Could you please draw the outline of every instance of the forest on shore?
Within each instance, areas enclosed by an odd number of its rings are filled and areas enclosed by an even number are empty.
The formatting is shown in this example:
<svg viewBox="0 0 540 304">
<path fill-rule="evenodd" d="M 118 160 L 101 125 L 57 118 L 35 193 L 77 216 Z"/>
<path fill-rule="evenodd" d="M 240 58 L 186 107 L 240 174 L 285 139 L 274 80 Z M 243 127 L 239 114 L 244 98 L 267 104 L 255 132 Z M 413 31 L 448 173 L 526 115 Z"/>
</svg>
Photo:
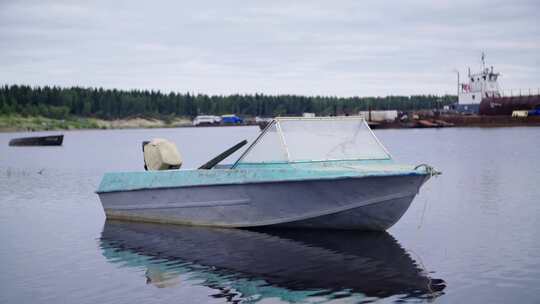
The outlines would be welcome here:
<svg viewBox="0 0 540 304">
<path fill-rule="evenodd" d="M 149 117 L 163 119 L 175 117 L 193 117 L 204 114 L 214 115 L 235 114 L 242 116 L 251 116 L 270 117 L 288 115 L 300 115 L 305 112 L 311 112 L 319 116 L 338 115 L 354 115 L 363 110 L 389 110 L 410 111 L 428 109 L 437 109 L 456 102 L 456 96 L 450 95 L 439 96 L 432 95 L 370 97 L 342 97 L 320 96 L 280 95 L 250 94 L 214 95 L 186 93 L 164 93 L 152 90 L 127 90 L 75 87 L 68 88 L 53 86 L 35 87 L 24 85 L 5 85 L 0 87 L 0 115 L 38 116 L 56 119 L 65 119 L 71 117 L 90 117 L 110 120 L 134 117 Z"/>
</svg>

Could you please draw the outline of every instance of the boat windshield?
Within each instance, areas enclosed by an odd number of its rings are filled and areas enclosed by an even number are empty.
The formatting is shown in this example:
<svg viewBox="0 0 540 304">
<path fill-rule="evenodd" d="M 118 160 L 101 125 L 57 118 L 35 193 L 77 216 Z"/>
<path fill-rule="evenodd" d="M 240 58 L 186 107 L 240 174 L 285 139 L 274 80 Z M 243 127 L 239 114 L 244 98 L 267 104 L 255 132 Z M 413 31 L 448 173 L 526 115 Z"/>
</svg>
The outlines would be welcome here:
<svg viewBox="0 0 540 304">
<path fill-rule="evenodd" d="M 317 161 L 350 160 L 389 159 L 392 158 L 387 151 L 378 140 L 362 117 L 320 117 L 316 118 L 275 118 L 257 139 L 238 160 L 237 164 L 264 163 L 288 163 Z"/>
</svg>

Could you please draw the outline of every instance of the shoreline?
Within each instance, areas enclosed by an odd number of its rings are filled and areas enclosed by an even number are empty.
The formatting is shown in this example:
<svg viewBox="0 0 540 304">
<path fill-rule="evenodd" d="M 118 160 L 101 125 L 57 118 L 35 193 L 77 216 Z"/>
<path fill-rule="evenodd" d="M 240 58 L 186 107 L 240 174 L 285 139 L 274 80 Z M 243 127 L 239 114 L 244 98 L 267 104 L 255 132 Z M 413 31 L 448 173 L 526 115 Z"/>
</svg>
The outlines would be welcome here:
<svg viewBox="0 0 540 304">
<path fill-rule="evenodd" d="M 78 130 L 111 130 L 134 129 L 180 128 L 226 127 L 245 126 L 259 126 L 254 123 L 215 125 L 206 125 L 194 126 L 191 119 L 183 117 L 178 117 L 167 121 L 162 119 L 152 118 L 145 118 L 139 117 L 122 119 L 108 120 L 94 118 L 76 117 L 71 117 L 68 119 L 55 119 L 38 116 L 0 116 L 0 133 L 23 132 L 63 131 Z"/>
<path fill-rule="evenodd" d="M 0 116 L 0 132 L 4 133 L 11 132 L 28 132 L 51 131 L 82 130 L 128 129 L 164 128 L 187 127 L 192 127 L 191 120 L 181 117 L 166 121 L 159 119 L 138 117 L 134 118 L 107 120 L 95 118 L 77 117 L 72 117 L 65 119 L 56 119 L 39 116 L 29 116 L 25 117 L 16 115 L 10 116 Z"/>
<path fill-rule="evenodd" d="M 19 116 L 0 116 L 0 133 L 20 132 L 60 131 L 77 130 L 110 130 L 133 129 L 172 128 L 230 127 L 239 126 L 259 126 L 255 123 L 246 123 L 238 125 L 223 125 L 193 126 L 190 119 L 182 117 L 175 118 L 167 121 L 154 118 L 133 118 L 110 120 L 106 120 L 94 118 L 72 117 L 68 119 L 55 119 L 37 116 L 31 116 L 27 117 Z M 506 116 L 468 116 L 452 115 L 450 116 L 442 115 L 435 118 L 427 118 L 419 120 L 404 122 L 368 122 L 373 129 L 396 129 L 419 128 L 445 128 L 449 127 L 458 128 L 476 127 L 485 128 L 516 127 L 536 127 L 540 126 L 540 116 L 535 116 L 519 118 Z M 443 121 L 448 125 L 427 126 L 418 124 L 419 121 L 426 121 L 430 122 Z"/>
<path fill-rule="evenodd" d="M 540 116 L 519 117 L 503 116 L 490 116 L 468 115 L 441 115 L 437 116 L 402 122 L 397 121 L 391 122 L 369 122 L 371 129 L 394 129 L 417 128 L 490 128 L 513 127 L 536 127 L 540 126 Z"/>
</svg>

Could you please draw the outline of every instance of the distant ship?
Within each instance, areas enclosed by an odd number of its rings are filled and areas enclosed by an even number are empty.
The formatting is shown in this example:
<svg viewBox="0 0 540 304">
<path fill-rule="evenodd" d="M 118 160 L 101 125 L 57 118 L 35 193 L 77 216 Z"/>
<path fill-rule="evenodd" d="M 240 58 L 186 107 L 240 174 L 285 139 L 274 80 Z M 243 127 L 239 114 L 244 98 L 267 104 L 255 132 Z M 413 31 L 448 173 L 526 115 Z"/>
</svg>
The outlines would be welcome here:
<svg viewBox="0 0 540 304">
<path fill-rule="evenodd" d="M 485 55 L 482 53 L 482 70 L 477 73 L 471 73 L 470 68 L 467 77 L 468 83 L 460 83 L 458 74 L 458 103 L 454 106 L 458 112 L 471 114 L 490 115 L 511 115 L 514 110 L 532 110 L 540 108 L 540 93 L 533 94 L 510 96 L 504 96 L 497 80 L 502 74 L 494 72 L 493 66 L 487 68 L 485 64 Z"/>
</svg>

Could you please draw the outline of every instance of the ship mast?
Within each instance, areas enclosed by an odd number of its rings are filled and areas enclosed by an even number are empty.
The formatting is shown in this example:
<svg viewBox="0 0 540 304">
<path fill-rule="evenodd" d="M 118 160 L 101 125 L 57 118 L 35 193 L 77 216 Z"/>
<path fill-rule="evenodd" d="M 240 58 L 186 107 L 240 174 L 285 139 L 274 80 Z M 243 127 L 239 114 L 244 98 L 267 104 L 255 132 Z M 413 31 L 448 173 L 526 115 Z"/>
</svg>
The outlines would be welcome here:
<svg viewBox="0 0 540 304">
<path fill-rule="evenodd" d="M 454 71 L 457 75 L 457 96 L 459 100 L 460 88 L 460 74 L 459 70 L 455 69 L 454 70 Z"/>
<path fill-rule="evenodd" d="M 480 100 L 481 100 L 485 97 L 486 85 L 487 78 L 485 64 L 485 52 L 482 52 L 481 58 L 482 64 L 482 68 L 481 72 L 483 77 L 483 82 L 482 80 L 481 85 L 480 89 L 481 91 Z"/>
</svg>

